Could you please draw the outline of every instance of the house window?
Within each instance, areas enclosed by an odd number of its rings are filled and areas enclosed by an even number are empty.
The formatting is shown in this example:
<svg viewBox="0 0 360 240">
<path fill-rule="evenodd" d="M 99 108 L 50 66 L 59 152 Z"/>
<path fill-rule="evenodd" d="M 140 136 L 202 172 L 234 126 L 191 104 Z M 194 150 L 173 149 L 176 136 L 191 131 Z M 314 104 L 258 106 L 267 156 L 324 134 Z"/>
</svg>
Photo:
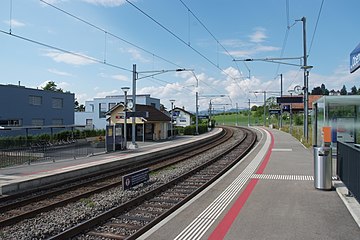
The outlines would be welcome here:
<svg viewBox="0 0 360 240">
<path fill-rule="evenodd" d="M 63 119 L 53 119 L 52 121 L 52 125 L 63 125 Z"/>
<path fill-rule="evenodd" d="M 62 109 L 63 107 L 63 99 L 61 98 L 52 98 L 52 108 L 58 109 Z"/>
<path fill-rule="evenodd" d="M 0 126 L 21 126 L 22 124 L 22 120 L 20 119 L 7 119 L 5 120 L 0 120 Z"/>
<path fill-rule="evenodd" d="M 30 95 L 29 98 L 29 104 L 32 105 L 33 105 L 37 106 L 42 104 L 42 97 L 40 96 Z"/>
<path fill-rule="evenodd" d="M 43 126 L 44 124 L 44 119 L 32 119 L 32 125 L 35 126 Z"/>
<path fill-rule="evenodd" d="M 108 110 L 112 109 L 116 104 L 117 103 L 109 103 L 109 105 Z"/>
<path fill-rule="evenodd" d="M 93 124 L 93 119 L 86 119 L 86 126 L 92 126 Z"/>
<path fill-rule="evenodd" d="M 105 103 L 99 103 L 99 118 L 105 118 L 106 116 L 107 108 L 107 104 Z"/>
</svg>

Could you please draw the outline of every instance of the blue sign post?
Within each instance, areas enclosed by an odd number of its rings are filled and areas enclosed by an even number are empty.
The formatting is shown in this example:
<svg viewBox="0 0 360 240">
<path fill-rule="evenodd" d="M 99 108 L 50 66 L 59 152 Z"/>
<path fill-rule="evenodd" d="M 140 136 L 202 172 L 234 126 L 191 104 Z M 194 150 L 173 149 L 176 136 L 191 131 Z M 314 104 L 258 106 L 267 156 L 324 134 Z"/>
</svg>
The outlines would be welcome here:
<svg viewBox="0 0 360 240">
<path fill-rule="evenodd" d="M 356 71 L 360 66 L 360 43 L 350 54 L 350 73 L 352 73 Z"/>
</svg>

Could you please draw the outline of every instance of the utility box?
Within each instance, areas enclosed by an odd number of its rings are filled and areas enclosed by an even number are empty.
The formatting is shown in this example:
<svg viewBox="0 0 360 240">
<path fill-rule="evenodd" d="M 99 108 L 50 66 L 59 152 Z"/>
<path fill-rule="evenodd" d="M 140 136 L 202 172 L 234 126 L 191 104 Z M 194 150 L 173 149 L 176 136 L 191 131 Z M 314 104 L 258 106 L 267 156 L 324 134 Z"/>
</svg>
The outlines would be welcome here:
<svg viewBox="0 0 360 240">
<path fill-rule="evenodd" d="M 331 190 L 332 188 L 332 151 L 331 147 L 327 147 L 323 146 L 319 147 L 314 146 L 314 187 L 321 190 Z"/>
</svg>

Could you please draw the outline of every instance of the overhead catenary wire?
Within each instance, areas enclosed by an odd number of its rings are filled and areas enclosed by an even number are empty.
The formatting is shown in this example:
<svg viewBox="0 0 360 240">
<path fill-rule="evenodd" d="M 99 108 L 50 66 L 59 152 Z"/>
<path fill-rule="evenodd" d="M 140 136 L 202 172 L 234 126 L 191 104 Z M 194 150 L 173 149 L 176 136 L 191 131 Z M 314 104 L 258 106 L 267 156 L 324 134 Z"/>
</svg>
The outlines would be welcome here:
<svg viewBox="0 0 360 240">
<path fill-rule="evenodd" d="M 231 60 L 234 60 L 235 58 L 224 46 L 216 37 L 209 29 L 195 14 L 184 2 L 185 1 L 179 0 L 187 10 L 201 25 L 212 37 L 216 42 L 217 44 L 217 49 L 220 45 L 225 52 L 226 52 L 229 57 L 231 57 Z M 236 63 L 239 72 L 241 75 L 241 70 L 240 70 L 238 65 Z M 219 60 L 217 57 L 217 65 L 219 68 Z M 237 84 L 235 77 L 232 77 L 232 78 Z M 218 52 L 219 52 L 218 48 L 217 51 Z M 238 87 L 240 88 L 239 84 Z M 246 67 L 248 68 L 247 65 Z"/>
<path fill-rule="evenodd" d="M 309 49 L 307 54 L 310 55 L 310 54 L 312 47 L 313 43 L 316 33 L 317 29 L 321 14 L 324 2 L 324 0 L 322 0 L 318 14 L 314 30 L 311 41 Z"/>
<path fill-rule="evenodd" d="M 213 66 L 218 69 L 223 73 L 233 79 L 235 78 L 229 74 L 224 70 L 222 69 L 215 63 L 203 54 L 201 52 L 190 45 L 176 34 L 168 28 L 151 16 L 141 9 L 136 5 L 130 1 L 128 0 L 125 1 L 128 3 L 136 9 L 141 13 L 147 17 L 154 22 L 171 35 L 177 39 L 182 43 L 191 49 L 196 53 L 203 58 Z"/>
<path fill-rule="evenodd" d="M 110 36 L 138 49 L 158 58 L 170 64 L 179 68 L 183 68 L 183 67 L 177 64 L 172 61 L 158 55 L 154 53 L 123 38 L 115 34 L 110 32 L 105 29 L 98 26 L 88 21 L 77 16 L 54 5 L 44 0 L 39 0 L 43 3 L 67 15 L 85 24 L 98 30 L 102 32 L 107 36 Z"/>
<path fill-rule="evenodd" d="M 179 68 L 183 67 L 179 65 L 154 53 L 139 46 L 129 41 L 98 26 L 73 14 L 58 7 L 44 0 L 40 0 L 40 1 L 49 6 L 73 18 L 83 23 L 100 31 L 104 33 L 105 35 L 105 41 L 108 41 L 107 40 L 107 36 L 110 36 L 115 38 L 143 51 L 153 56 Z M 106 63 L 106 42 L 104 44 L 104 58 L 103 62 L 99 61 L 97 62 Z M 207 83 L 203 81 L 207 86 L 220 93 L 218 90 Z M 164 82 L 171 84 L 170 83 L 156 78 L 152 78 Z M 190 39 L 189 42 L 190 44 Z"/>
<path fill-rule="evenodd" d="M 132 72 L 132 70 L 113 64 L 88 56 L 78 53 L 67 50 L 57 47 L 35 40 L 19 35 L 5 31 L 0 29 L 0 33 L 6 34 L 7 35 L 13 37 L 30 42 L 31 43 L 35 44 L 48 48 L 61 52 L 65 53 L 78 57 L 89 60 L 90 61 L 102 64 L 128 72 Z"/>
</svg>

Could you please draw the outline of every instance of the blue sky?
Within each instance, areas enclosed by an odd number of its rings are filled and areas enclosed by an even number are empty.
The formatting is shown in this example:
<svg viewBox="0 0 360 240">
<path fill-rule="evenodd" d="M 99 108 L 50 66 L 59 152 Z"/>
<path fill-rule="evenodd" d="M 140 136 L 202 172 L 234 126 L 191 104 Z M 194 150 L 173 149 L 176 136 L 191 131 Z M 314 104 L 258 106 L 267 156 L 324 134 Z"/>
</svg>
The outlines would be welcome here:
<svg viewBox="0 0 360 240">
<path fill-rule="evenodd" d="M 16 84 L 20 81 L 23 86 L 34 88 L 44 86 L 47 81 L 53 81 L 60 87 L 67 91 L 73 92 L 79 102 L 109 95 L 122 94 L 121 87 L 132 86 L 132 65 L 136 63 L 138 72 L 158 70 L 174 70 L 178 68 L 193 69 L 199 81 L 200 110 L 207 110 L 210 98 L 219 107 L 234 108 L 236 103 L 241 107 L 247 107 L 248 99 L 259 104 L 263 99 L 262 94 L 254 94 L 253 91 L 269 91 L 268 96 L 279 94 L 270 92 L 280 91 L 280 74 L 283 74 L 283 82 L 284 94 L 298 85 L 303 86 L 303 73 L 300 67 L 259 61 L 248 62 L 234 61 L 249 58 L 259 59 L 303 57 L 303 23 L 296 20 L 306 17 L 308 64 L 314 67 L 310 70 L 309 85 L 310 90 L 324 83 L 327 88 L 338 90 L 345 84 L 349 92 L 352 86 L 360 87 L 360 70 L 350 75 L 349 70 L 349 54 L 360 42 L 360 33 L 357 19 L 360 1 L 356 0 L 337 1 L 325 0 L 254 0 L 250 1 L 236 0 L 131 0 L 132 5 L 124 0 L 43 0 L 59 9 L 50 6 L 39 0 L 4 0 L 0 2 L 1 84 Z M 175 105 L 194 112 L 195 106 L 196 79 L 191 71 L 179 72 L 170 71 L 153 77 L 146 77 L 137 81 L 137 93 L 148 94 L 156 98 L 160 98 L 165 107 L 170 108 L 170 99 L 175 99 Z M 300 60 L 288 60 L 283 62 L 301 65 Z M 93 26 L 80 21 L 72 16 L 80 18 Z M 229 96 L 224 98 L 216 97 L 223 94 Z"/>
</svg>

